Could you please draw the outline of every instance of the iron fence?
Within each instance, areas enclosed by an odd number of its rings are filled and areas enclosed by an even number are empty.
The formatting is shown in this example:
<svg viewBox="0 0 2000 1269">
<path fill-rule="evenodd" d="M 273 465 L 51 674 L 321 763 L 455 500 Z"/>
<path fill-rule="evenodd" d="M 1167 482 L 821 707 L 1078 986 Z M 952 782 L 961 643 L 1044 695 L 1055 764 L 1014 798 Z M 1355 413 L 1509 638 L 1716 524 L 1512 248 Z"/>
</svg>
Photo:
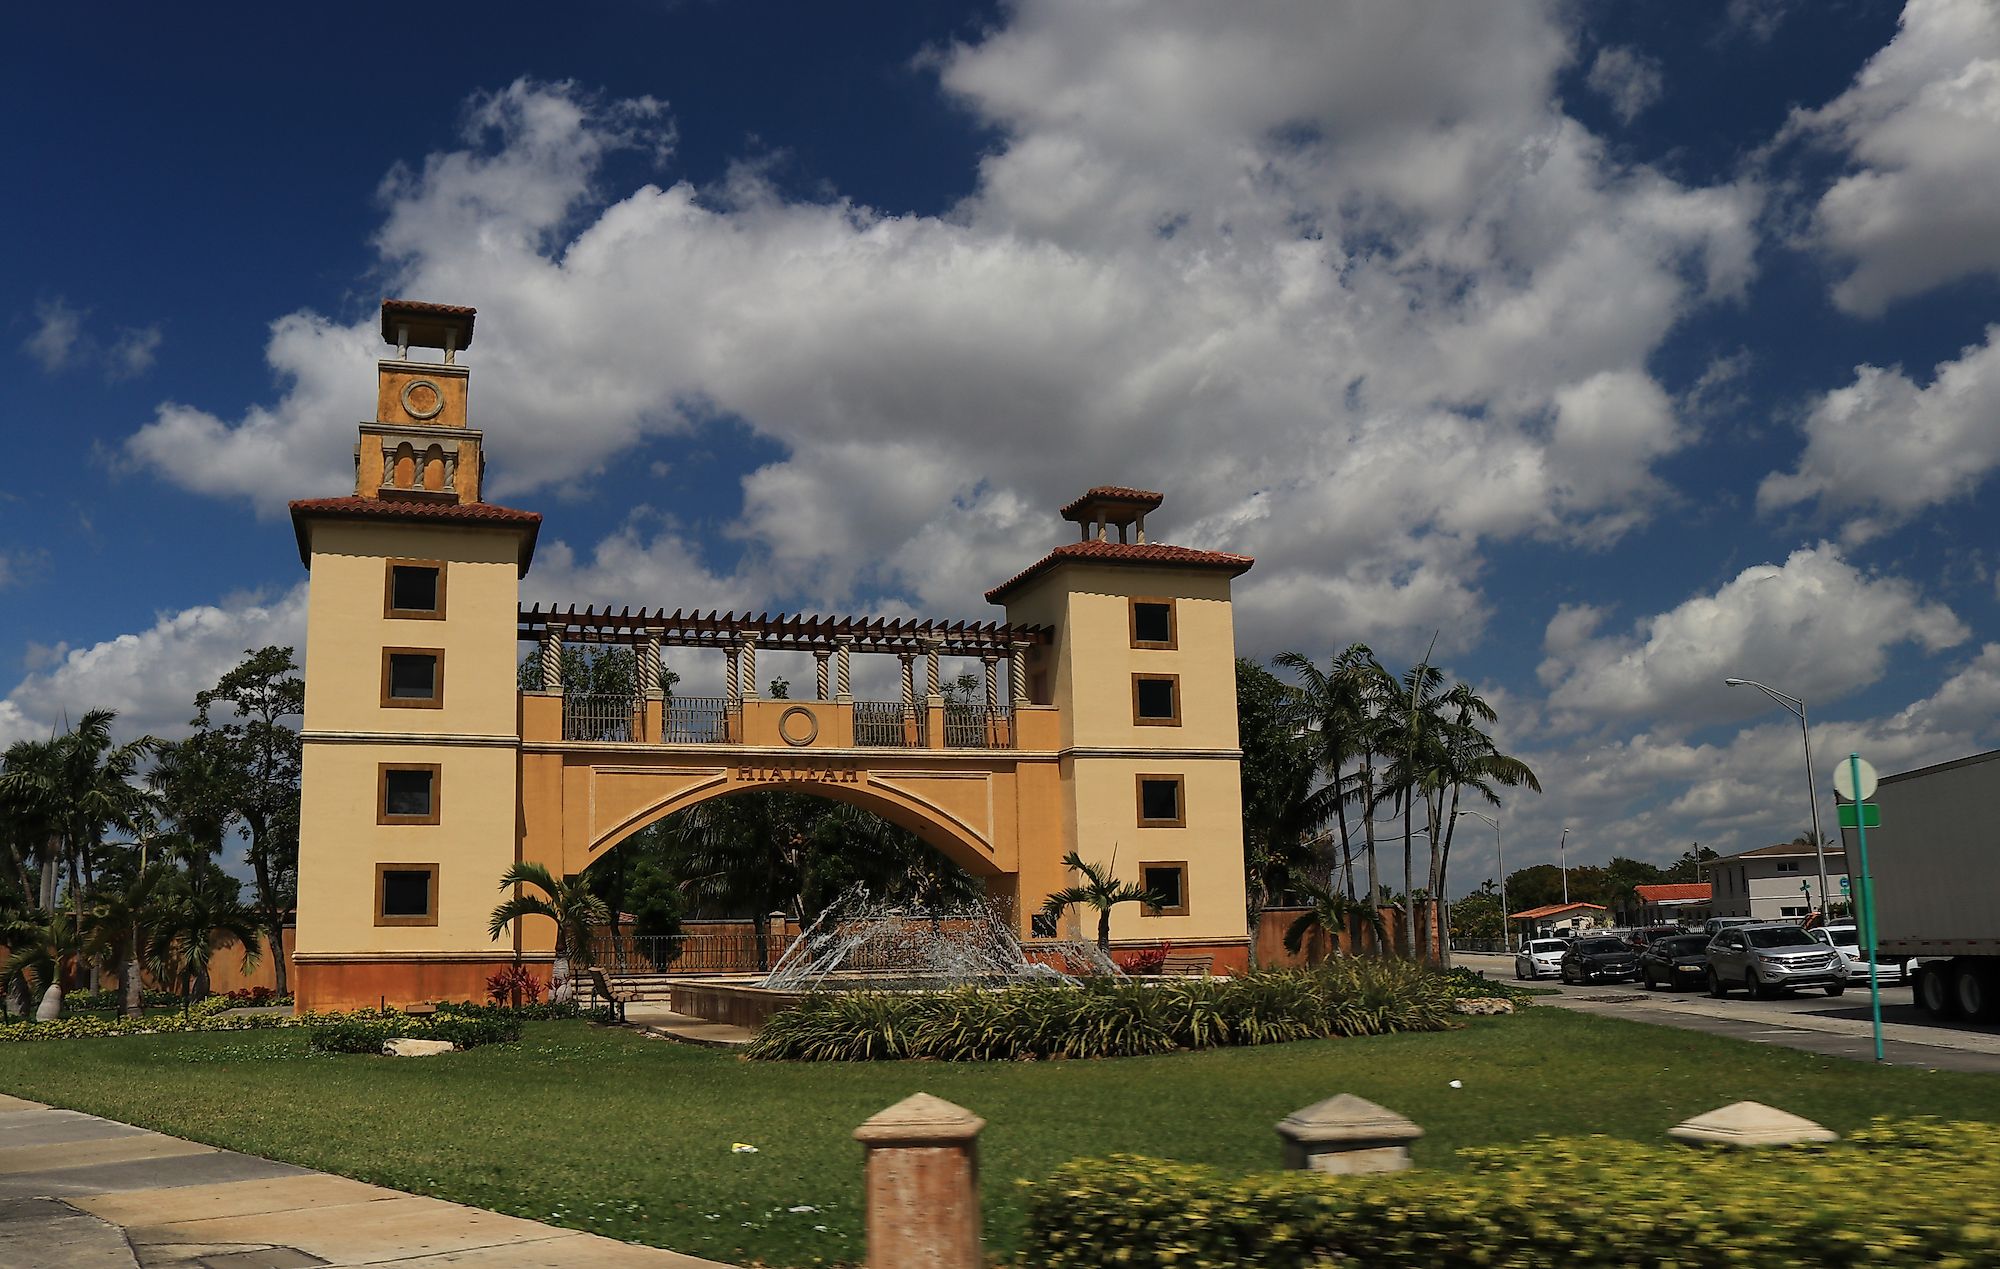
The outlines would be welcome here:
<svg viewBox="0 0 2000 1269">
<path fill-rule="evenodd" d="M 945 707 L 945 745 L 954 748 L 1013 748 L 1012 710 L 1004 708 L 989 708 L 983 705 L 948 703 Z"/>
<path fill-rule="evenodd" d="M 928 711 L 922 707 L 896 702 L 855 701 L 853 707 L 854 713 L 855 743 L 859 746 L 898 747 L 927 747 Z"/>
<path fill-rule="evenodd" d="M 598 933 L 592 940 L 592 963 L 599 967 L 617 974 L 686 973 L 753 973 L 768 969 L 778 961 L 796 936 L 774 931 L 768 941 L 765 965 L 759 965 L 755 934 L 746 930 L 692 931 L 670 936 Z"/>
<path fill-rule="evenodd" d="M 639 734 L 637 698 L 627 695 L 587 694 L 565 694 L 563 701 L 563 736 L 565 740 L 604 742 L 630 742 Z"/>
<path fill-rule="evenodd" d="M 663 713 L 663 739 L 665 743 L 732 743 L 740 739 L 740 701 L 722 696 L 673 697 L 665 702 Z"/>
</svg>

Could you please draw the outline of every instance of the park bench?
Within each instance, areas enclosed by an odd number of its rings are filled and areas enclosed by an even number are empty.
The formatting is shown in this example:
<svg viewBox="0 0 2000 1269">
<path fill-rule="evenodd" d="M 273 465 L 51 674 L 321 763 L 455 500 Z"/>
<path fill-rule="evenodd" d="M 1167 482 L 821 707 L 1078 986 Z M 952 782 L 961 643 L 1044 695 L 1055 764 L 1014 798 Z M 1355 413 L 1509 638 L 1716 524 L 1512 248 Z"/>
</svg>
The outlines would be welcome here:
<svg viewBox="0 0 2000 1269">
<path fill-rule="evenodd" d="M 1208 976 L 1212 971 L 1213 955 L 1204 953 L 1182 953 L 1168 952 L 1162 962 L 1160 974 L 1171 976 Z"/>
<path fill-rule="evenodd" d="M 622 1024 L 626 1021 L 626 1005 L 637 996 L 632 991 L 614 988 L 602 969 L 592 966 L 589 970 L 593 996 L 609 1002 L 613 1007 L 617 1021 Z"/>
</svg>

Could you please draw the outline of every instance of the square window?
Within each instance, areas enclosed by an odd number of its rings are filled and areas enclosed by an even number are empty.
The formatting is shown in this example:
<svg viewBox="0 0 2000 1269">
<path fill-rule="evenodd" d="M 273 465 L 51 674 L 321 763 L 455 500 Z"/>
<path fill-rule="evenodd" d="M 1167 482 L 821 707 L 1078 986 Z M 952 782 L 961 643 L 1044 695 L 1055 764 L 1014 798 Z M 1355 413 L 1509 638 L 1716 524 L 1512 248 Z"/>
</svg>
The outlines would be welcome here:
<svg viewBox="0 0 2000 1269">
<path fill-rule="evenodd" d="M 442 702 L 443 674 L 441 649 L 404 648 L 386 648 L 383 657 L 382 705 L 389 707 L 422 708 L 438 708 Z"/>
<path fill-rule="evenodd" d="M 433 926 L 437 924 L 437 888 L 438 866 L 434 864 L 390 863 L 377 865 L 375 925 L 380 926 Z"/>
<path fill-rule="evenodd" d="M 1149 916 L 1167 916 L 1188 915 L 1186 884 L 1187 864 L 1183 862 L 1141 863 L 1140 868 L 1141 887 L 1158 895 L 1162 902 L 1158 905 L 1145 907 L 1145 914 Z"/>
<path fill-rule="evenodd" d="M 439 619 L 445 615 L 445 565 L 437 561 L 391 560 L 387 564 L 387 572 L 384 617 L 392 618 Z"/>
<path fill-rule="evenodd" d="M 1183 777 L 1176 775 L 1159 775 L 1141 774 L 1136 777 L 1139 826 L 1148 827 L 1185 827 L 1185 820 L 1183 801 Z"/>
<path fill-rule="evenodd" d="M 439 801 L 440 768 L 438 764 L 379 764 L 378 824 L 436 824 L 440 822 Z"/>
<path fill-rule="evenodd" d="M 1031 937 L 1052 939 L 1058 937 L 1058 919 L 1054 916 L 1042 913 L 1031 914 Z"/>
<path fill-rule="evenodd" d="M 1134 725 L 1175 726 L 1180 724 L 1177 675 L 1135 674 L 1133 680 Z"/>
<path fill-rule="evenodd" d="M 1170 598 L 1147 598 L 1135 597 L 1130 599 L 1130 631 L 1131 645 L 1136 648 L 1163 649 L 1171 650 L 1177 647 L 1175 601 Z"/>
</svg>

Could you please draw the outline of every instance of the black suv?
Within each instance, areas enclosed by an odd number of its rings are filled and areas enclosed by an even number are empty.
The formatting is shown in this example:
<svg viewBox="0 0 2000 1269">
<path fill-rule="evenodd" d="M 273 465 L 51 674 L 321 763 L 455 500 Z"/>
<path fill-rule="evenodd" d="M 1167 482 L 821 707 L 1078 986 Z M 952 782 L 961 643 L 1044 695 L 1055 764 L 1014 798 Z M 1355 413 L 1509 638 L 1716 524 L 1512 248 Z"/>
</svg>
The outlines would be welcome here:
<svg viewBox="0 0 2000 1269">
<path fill-rule="evenodd" d="M 1636 978 L 1639 973 L 1637 953 L 1622 940 L 1612 936 L 1589 936 L 1576 939 L 1560 961 L 1560 975 L 1563 982 L 1580 984 L 1603 981 L 1628 981 Z"/>
</svg>

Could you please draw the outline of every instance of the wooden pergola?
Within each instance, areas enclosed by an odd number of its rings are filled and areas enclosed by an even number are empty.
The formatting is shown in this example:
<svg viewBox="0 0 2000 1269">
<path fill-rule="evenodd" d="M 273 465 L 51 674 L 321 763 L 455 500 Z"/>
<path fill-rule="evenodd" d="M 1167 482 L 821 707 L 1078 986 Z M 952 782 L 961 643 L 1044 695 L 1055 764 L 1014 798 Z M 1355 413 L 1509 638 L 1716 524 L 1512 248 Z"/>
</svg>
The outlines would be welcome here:
<svg viewBox="0 0 2000 1269">
<path fill-rule="evenodd" d="M 1028 647 L 1052 642 L 1052 630 L 1047 626 L 794 614 L 693 612 L 650 609 L 546 608 L 536 605 L 519 609 L 519 638 L 542 647 L 543 691 L 561 692 L 561 650 L 566 644 L 621 645 L 633 648 L 642 696 L 661 696 L 663 649 L 670 647 L 718 649 L 727 654 L 726 697 L 757 697 L 756 655 L 759 648 L 810 652 L 816 659 L 819 700 L 851 700 L 850 657 L 855 653 L 886 653 L 902 659 L 905 702 L 916 700 L 914 659 L 925 658 L 928 696 L 939 695 L 939 659 L 944 656 L 976 658 L 984 663 L 987 707 L 998 708 L 998 663 L 1008 661 L 1013 704 L 1026 703 L 1025 656 Z"/>
</svg>

